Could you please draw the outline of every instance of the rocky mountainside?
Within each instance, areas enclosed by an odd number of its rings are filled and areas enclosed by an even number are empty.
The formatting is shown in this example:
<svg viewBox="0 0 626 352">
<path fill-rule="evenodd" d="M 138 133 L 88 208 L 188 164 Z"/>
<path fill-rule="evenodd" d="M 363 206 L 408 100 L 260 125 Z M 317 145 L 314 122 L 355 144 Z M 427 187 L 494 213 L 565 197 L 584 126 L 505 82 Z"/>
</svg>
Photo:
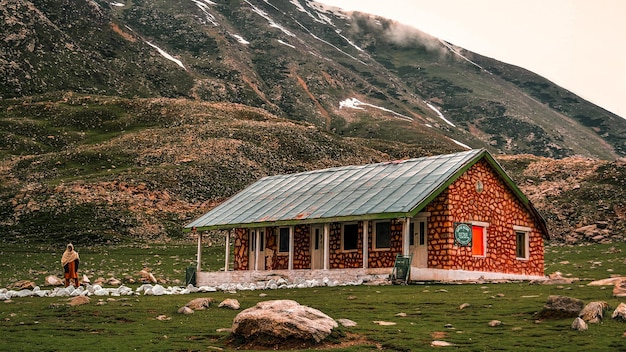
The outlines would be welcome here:
<svg viewBox="0 0 626 352">
<path fill-rule="evenodd" d="M 181 237 L 181 226 L 262 176 L 343 165 L 367 163 L 452 152 L 470 148 L 489 148 L 546 217 L 554 239 L 573 242 L 621 239 L 625 229 L 624 200 L 626 121 L 528 71 L 471 53 L 394 22 L 358 13 L 347 14 L 304 0 L 183 1 L 137 0 L 128 3 L 82 0 L 0 0 L 0 20 L 5 24 L 0 32 L 0 73 L 0 237 L 3 241 L 32 242 L 36 241 L 93 243 Z"/>
<path fill-rule="evenodd" d="M 345 13 L 308 0 L 250 0 L 232 1 L 186 0 L 181 1 L 143 0 L 116 2 L 97 0 L 0 0 L 0 19 L 5 25 L 0 35 L 4 43 L 0 49 L 1 96 L 6 98 L 36 95 L 59 91 L 126 97 L 161 97 L 233 102 L 263 109 L 279 117 L 308 122 L 339 135 L 418 143 L 434 138 L 475 148 L 485 147 L 495 153 L 516 154 L 525 153 L 556 158 L 579 155 L 610 160 L 626 155 L 626 121 L 528 71 L 472 53 L 395 22 L 359 13 Z"/>
<path fill-rule="evenodd" d="M 418 144 L 359 137 L 342 137 L 309 123 L 280 118 L 261 109 L 230 103 L 215 103 L 159 98 L 127 99 L 66 93 L 60 96 L 48 95 L 38 100 L 27 98 L 0 102 L 0 121 L 6 131 L 2 134 L 3 157 L 0 161 L 0 237 L 5 241 L 30 242 L 34 241 L 91 243 L 178 238 L 182 236 L 181 227 L 215 205 L 263 176 L 352 164 L 360 164 L 459 151 L 461 146 L 449 146 L 446 141 L 435 139 Z M 554 241 L 566 241 L 570 235 L 575 242 L 621 239 L 626 229 L 626 204 L 623 193 L 626 177 L 626 164 L 623 159 L 612 161 L 575 157 L 557 160 L 529 155 L 496 157 L 547 219 Z M 594 224 L 596 228 L 586 228 L 577 239 L 573 229 Z"/>
</svg>

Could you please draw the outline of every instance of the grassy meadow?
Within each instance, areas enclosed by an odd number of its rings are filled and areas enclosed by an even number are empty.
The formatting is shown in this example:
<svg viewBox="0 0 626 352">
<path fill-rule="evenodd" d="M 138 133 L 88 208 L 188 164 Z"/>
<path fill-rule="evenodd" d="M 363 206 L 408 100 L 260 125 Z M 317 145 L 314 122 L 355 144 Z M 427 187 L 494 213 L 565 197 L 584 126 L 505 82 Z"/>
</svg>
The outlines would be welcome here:
<svg viewBox="0 0 626 352">
<path fill-rule="evenodd" d="M 578 246 L 549 246 L 546 250 L 546 274 L 556 271 L 581 280 L 565 285 L 532 285 L 528 283 L 484 284 L 457 284 L 423 283 L 405 286 L 352 286 L 254 291 L 202 293 L 186 295 L 156 296 L 91 297 L 91 304 L 73 307 L 67 305 L 67 298 L 14 298 L 9 302 L 0 302 L 0 351 L 56 351 L 73 350 L 92 351 L 104 349 L 115 351 L 211 351 L 236 349 L 229 342 L 229 333 L 221 329 L 230 327 L 237 311 L 217 308 L 217 303 L 226 298 L 237 298 L 244 310 L 262 300 L 277 299 L 291 299 L 320 310 L 335 319 L 346 318 L 357 322 L 357 327 L 340 328 L 338 334 L 342 337 L 323 347 L 338 351 L 389 350 L 394 351 L 430 350 L 432 340 L 443 340 L 455 345 L 444 349 L 470 351 L 587 351 L 626 351 L 626 324 L 609 318 L 614 308 L 625 299 L 612 298 L 612 287 L 587 286 L 588 281 L 626 274 L 626 243 L 608 245 Z M 145 266 L 159 279 L 184 281 L 186 267 L 195 263 L 196 246 L 191 243 L 105 246 L 77 248 L 82 258 L 81 271 L 91 278 L 135 276 Z M 54 274 L 60 276 L 59 260 L 64 247 L 6 245 L 1 250 L 0 284 L 3 288 L 18 280 L 29 279 L 42 286 L 45 275 Z M 608 301 L 610 308 L 601 324 L 589 324 L 589 331 L 581 332 L 570 330 L 571 318 L 537 321 L 535 315 L 544 305 L 548 296 L 554 294 L 576 297 L 586 303 L 596 300 Z M 212 297 L 216 301 L 211 308 L 188 315 L 177 314 L 177 309 L 197 297 Z M 223 248 L 217 246 L 203 249 L 203 267 L 215 270 L 223 265 Z M 491 320 L 500 320 L 503 324 L 494 328 L 488 325 Z M 392 322 L 396 325 L 378 325 L 374 321 Z M 458 309 L 465 302 L 470 307 Z"/>
</svg>

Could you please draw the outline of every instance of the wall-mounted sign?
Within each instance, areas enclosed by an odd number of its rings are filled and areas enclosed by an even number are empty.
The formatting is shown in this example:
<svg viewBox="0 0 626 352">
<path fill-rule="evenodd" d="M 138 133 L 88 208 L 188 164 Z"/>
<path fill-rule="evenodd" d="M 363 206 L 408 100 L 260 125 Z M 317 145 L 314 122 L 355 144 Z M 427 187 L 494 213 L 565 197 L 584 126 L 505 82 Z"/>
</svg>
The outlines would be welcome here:
<svg viewBox="0 0 626 352">
<path fill-rule="evenodd" d="M 463 223 L 455 223 L 454 236 L 455 240 L 455 244 L 462 246 L 470 246 L 472 242 L 472 231 L 471 224 Z"/>
</svg>

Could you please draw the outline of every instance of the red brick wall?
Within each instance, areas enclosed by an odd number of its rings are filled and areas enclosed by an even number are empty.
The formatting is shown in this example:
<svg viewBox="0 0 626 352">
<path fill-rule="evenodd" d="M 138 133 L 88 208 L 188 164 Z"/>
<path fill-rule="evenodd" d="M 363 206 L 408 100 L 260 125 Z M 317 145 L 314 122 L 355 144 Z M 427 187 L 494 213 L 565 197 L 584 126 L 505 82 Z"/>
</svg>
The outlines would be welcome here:
<svg viewBox="0 0 626 352">
<path fill-rule="evenodd" d="M 490 166 L 486 161 L 479 161 L 428 205 L 426 210 L 432 214 L 429 219 L 428 268 L 498 272 L 531 275 L 543 275 L 543 237 L 531 215 Z M 488 223 L 487 234 L 486 257 L 472 256 L 471 248 L 454 245 L 453 222 L 471 222 L 474 221 Z M 528 227 L 532 230 L 529 236 L 529 260 L 520 260 L 516 258 L 516 238 L 513 225 Z M 484 188 L 480 193 L 476 191 L 476 181 L 482 181 Z"/>
</svg>

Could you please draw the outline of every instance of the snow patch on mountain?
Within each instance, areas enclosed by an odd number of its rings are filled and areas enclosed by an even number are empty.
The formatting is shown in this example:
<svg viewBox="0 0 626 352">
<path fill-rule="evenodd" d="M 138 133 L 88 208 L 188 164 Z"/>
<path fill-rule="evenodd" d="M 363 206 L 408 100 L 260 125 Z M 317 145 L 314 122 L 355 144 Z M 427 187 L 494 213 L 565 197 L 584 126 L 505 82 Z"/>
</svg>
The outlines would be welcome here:
<svg viewBox="0 0 626 352">
<path fill-rule="evenodd" d="M 271 27 L 276 28 L 280 30 L 287 35 L 293 37 L 297 37 L 292 33 L 282 26 L 274 21 L 267 13 L 250 3 L 248 0 L 244 1 L 252 8 L 253 12 L 257 13 L 259 15 L 267 20 L 270 26 Z"/>
<path fill-rule="evenodd" d="M 468 146 L 469 145 L 463 144 L 463 143 L 451 138 L 450 138 L 454 143 L 460 146 L 469 150 L 474 149 Z"/>
<path fill-rule="evenodd" d="M 213 2 L 208 0 L 204 0 L 204 2 L 203 2 L 199 0 L 192 0 L 201 10 L 205 15 L 207 21 L 211 23 L 215 26 L 219 26 L 218 25 L 215 18 L 209 11 L 209 6 L 206 4 L 212 5 L 216 4 Z"/>
<path fill-rule="evenodd" d="M 172 61 L 182 68 L 186 70 L 185 66 L 183 65 L 182 61 L 179 60 L 175 58 L 157 46 L 147 41 L 146 42 L 146 43 L 157 50 L 162 56 L 171 61 Z"/>
<path fill-rule="evenodd" d="M 291 48 L 295 49 L 295 46 L 286 42 L 285 42 L 281 40 L 276 40 L 281 44 L 287 46 Z"/>
<path fill-rule="evenodd" d="M 110 5 L 113 6 L 120 7 L 124 7 L 125 5 L 125 4 L 117 2 L 111 2 Z"/>
<path fill-rule="evenodd" d="M 355 98 L 349 98 L 340 102 L 339 107 L 340 109 L 345 107 L 346 108 L 356 109 L 361 110 L 366 110 L 360 106 L 370 107 L 378 109 L 392 114 L 397 117 L 411 121 L 414 119 L 410 117 L 399 113 L 398 113 L 386 108 L 367 103 L 362 102 Z"/>
<path fill-rule="evenodd" d="M 229 34 L 233 37 L 240 43 L 245 45 L 250 44 L 250 42 L 246 40 L 241 36 L 236 34 Z"/>
<path fill-rule="evenodd" d="M 453 123 L 446 119 L 444 115 L 433 105 L 427 102 L 425 102 L 429 108 L 436 112 L 439 117 L 445 122 L 449 125 L 453 127 L 457 127 Z"/>
</svg>

